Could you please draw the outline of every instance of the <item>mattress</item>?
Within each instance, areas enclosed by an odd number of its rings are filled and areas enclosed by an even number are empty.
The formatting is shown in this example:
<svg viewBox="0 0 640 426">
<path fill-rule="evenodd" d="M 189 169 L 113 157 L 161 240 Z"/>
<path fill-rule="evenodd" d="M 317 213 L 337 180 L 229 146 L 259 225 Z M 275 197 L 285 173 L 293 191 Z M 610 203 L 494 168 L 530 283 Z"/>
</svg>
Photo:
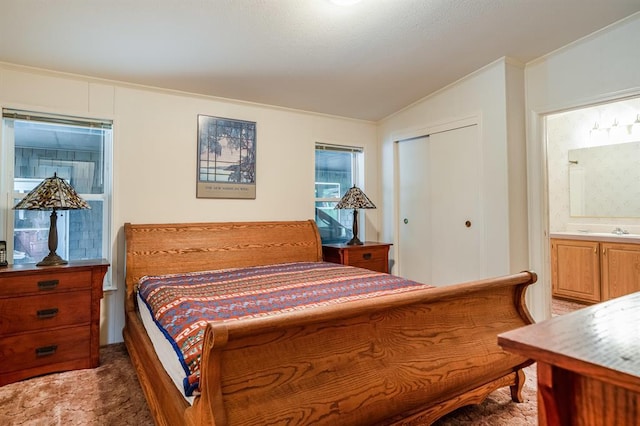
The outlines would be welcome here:
<svg viewBox="0 0 640 426">
<path fill-rule="evenodd" d="M 160 327 L 154 320 L 149 308 L 140 297 L 137 293 L 139 312 L 144 327 L 158 357 L 163 367 L 171 379 L 185 399 L 192 405 L 195 396 L 186 396 L 183 384 L 185 373 L 182 365 L 171 343 Z"/>
<path fill-rule="evenodd" d="M 396 276 L 338 264 L 322 262 L 299 262 L 292 263 L 158 276 L 147 276 L 140 279 L 138 297 L 141 315 L 150 337 L 167 372 L 186 398 L 197 394 L 199 383 L 199 362 L 206 325 L 212 321 L 240 321 L 244 319 L 267 316 L 392 294 L 432 287 Z"/>
</svg>

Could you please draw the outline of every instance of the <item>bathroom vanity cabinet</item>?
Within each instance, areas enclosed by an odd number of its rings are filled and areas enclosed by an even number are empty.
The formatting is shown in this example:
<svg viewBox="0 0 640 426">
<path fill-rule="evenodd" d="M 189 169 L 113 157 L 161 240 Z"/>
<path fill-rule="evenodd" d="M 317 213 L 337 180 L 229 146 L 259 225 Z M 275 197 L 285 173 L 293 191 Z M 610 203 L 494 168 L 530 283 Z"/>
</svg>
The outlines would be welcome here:
<svg viewBox="0 0 640 426">
<path fill-rule="evenodd" d="M 602 300 L 601 294 L 600 251 L 600 242 L 562 239 L 551 239 L 552 291 L 553 296 L 583 302 L 596 303 Z"/>
<path fill-rule="evenodd" d="M 569 235 L 564 235 L 560 238 L 551 238 L 552 296 L 580 302 L 596 303 L 640 291 L 640 243 L 630 239 L 626 242 L 613 242 L 614 237 L 600 237 L 588 235 L 573 238 Z"/>
<path fill-rule="evenodd" d="M 604 301 L 640 291 L 640 244 L 606 243 L 600 243 L 602 253 L 601 257 L 602 299 Z"/>
</svg>

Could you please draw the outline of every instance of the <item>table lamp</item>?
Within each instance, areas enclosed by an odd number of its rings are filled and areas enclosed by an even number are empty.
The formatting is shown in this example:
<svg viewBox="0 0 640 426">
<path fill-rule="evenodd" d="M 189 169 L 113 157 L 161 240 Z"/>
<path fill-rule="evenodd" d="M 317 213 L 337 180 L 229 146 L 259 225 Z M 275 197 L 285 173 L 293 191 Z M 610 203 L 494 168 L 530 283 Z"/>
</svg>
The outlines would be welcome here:
<svg viewBox="0 0 640 426">
<path fill-rule="evenodd" d="M 358 239 L 358 223 L 357 219 L 358 215 L 358 209 L 375 209 L 376 207 L 362 191 L 362 190 L 355 186 L 355 185 L 347 191 L 339 202 L 335 207 L 337 209 L 354 209 L 353 214 L 353 238 L 345 244 L 349 245 L 360 245 L 364 244 Z"/>
<path fill-rule="evenodd" d="M 14 210 L 52 210 L 50 217 L 50 226 L 48 238 L 48 244 L 49 254 L 40 262 L 35 265 L 39 266 L 50 266 L 67 264 L 68 262 L 55 253 L 58 244 L 57 223 L 57 210 L 65 210 L 90 209 L 89 204 L 78 195 L 71 185 L 54 173 L 53 177 L 47 178 L 26 195 L 23 199 L 14 206 Z"/>
</svg>

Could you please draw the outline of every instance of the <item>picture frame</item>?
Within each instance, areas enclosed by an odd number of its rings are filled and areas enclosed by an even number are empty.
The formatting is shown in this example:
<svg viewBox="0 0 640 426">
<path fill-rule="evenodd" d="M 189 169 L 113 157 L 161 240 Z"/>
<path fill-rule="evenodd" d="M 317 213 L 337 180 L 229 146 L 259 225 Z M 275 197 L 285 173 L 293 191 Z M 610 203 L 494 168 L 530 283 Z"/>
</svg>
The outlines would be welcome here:
<svg viewBox="0 0 640 426">
<path fill-rule="evenodd" d="M 256 199 L 256 122 L 203 115 L 198 115 L 197 168 L 197 179 L 196 198 Z"/>
</svg>

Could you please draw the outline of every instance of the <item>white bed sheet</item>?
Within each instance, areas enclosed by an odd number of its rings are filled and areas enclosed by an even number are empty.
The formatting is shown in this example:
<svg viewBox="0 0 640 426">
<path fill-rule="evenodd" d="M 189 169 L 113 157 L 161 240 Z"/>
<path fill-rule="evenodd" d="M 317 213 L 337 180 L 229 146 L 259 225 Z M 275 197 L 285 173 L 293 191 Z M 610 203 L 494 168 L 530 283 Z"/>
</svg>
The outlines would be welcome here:
<svg viewBox="0 0 640 426">
<path fill-rule="evenodd" d="M 137 293 L 139 312 L 144 326 L 151 341 L 158 357 L 163 367 L 187 402 L 192 405 L 195 396 L 186 396 L 184 390 L 183 381 L 186 376 L 185 372 L 173 347 L 169 341 L 160 329 L 154 320 L 148 306 L 144 302 Z"/>
</svg>

